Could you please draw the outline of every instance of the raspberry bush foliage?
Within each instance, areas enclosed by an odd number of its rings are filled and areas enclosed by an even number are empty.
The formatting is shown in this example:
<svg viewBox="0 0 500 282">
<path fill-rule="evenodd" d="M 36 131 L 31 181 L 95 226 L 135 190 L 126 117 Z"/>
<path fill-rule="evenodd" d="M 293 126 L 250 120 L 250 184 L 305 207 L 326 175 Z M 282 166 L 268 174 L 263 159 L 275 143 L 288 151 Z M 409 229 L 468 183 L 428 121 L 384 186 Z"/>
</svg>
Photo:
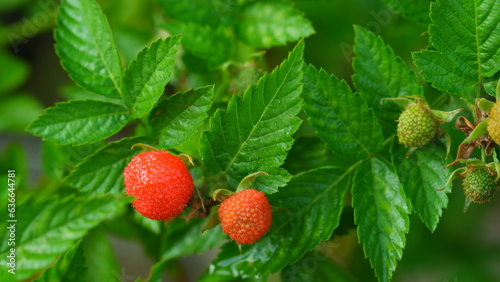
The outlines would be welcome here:
<svg viewBox="0 0 500 282">
<path fill-rule="evenodd" d="M 382 1 L 368 14 L 378 21 L 378 28 L 355 17 L 349 28 L 351 36 L 336 49 L 318 49 L 319 38 L 331 38 L 337 26 L 323 26 L 317 19 L 322 10 L 344 1 L 251 1 L 247 0 L 133 1 L 126 7 L 112 1 L 64 0 L 56 7 L 53 32 L 54 50 L 71 83 L 62 90 L 65 94 L 31 121 L 24 130 L 42 139 L 42 176 L 35 187 L 27 187 L 26 161 L 21 146 L 12 143 L 2 158 L 2 169 L 10 161 L 22 178 L 17 193 L 16 274 L 9 274 L 7 232 L 0 233 L 0 280 L 77 281 L 116 281 L 123 271 L 113 254 L 109 239 L 111 235 L 139 243 L 153 263 L 147 276 L 135 281 L 162 281 L 165 274 L 181 280 L 189 270 L 182 267 L 178 259 L 212 250 L 217 253 L 196 280 L 203 281 L 251 280 L 304 281 L 374 281 L 408 280 L 422 275 L 423 279 L 492 281 L 499 276 L 477 257 L 499 264 L 498 246 L 476 253 L 481 236 L 466 237 L 470 246 L 462 264 L 452 265 L 466 247 L 457 248 L 451 256 L 440 256 L 451 236 L 466 236 L 478 228 L 481 215 L 499 206 L 493 195 L 498 186 L 500 164 L 497 154 L 500 121 L 496 101 L 500 96 L 500 2 L 493 0 Z M 399 53 L 384 41 L 399 24 L 409 27 L 419 43 Z M 265 217 L 256 237 L 226 235 L 238 233 L 240 204 L 248 218 Z M 260 198 L 254 202 L 247 200 L 219 213 L 222 202 L 256 190 Z M 336 73 L 325 66 L 332 52 L 340 53 L 348 72 Z M 136 157 L 158 149 L 174 159 Z M 188 191 L 181 197 L 172 187 L 185 186 Z M 470 193 L 486 193 L 471 204 Z M 176 200 L 176 212 L 162 210 Z M 227 218 L 233 223 L 230 231 L 225 230 Z M 7 203 L 7 194 L 1 194 L 2 203 Z M 7 218 L 7 209 L 1 209 L 2 218 Z M 246 233 L 253 228 L 245 222 Z M 390 40 L 402 44 L 406 39 Z M 258 211 L 265 202 L 265 212 Z"/>
</svg>

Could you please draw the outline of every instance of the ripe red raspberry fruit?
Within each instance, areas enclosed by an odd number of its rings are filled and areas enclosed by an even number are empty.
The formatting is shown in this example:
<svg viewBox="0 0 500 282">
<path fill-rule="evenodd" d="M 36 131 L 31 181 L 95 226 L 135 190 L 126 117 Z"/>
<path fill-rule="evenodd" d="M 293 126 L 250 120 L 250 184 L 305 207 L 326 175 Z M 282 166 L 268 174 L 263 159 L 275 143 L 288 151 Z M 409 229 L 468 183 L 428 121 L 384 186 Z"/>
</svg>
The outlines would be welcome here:
<svg viewBox="0 0 500 282">
<path fill-rule="evenodd" d="M 193 192 L 194 186 L 192 178 L 184 162 L 179 157 L 172 155 L 166 151 L 157 151 L 144 152 L 137 155 L 133 158 L 125 169 L 124 174 L 124 181 L 127 194 L 136 197 L 132 203 L 135 209 L 144 216 L 151 219 L 160 220 L 165 220 L 179 215 L 184 209 L 191 197 Z"/>
<path fill-rule="evenodd" d="M 219 214 L 221 225 L 223 232 L 230 236 L 230 238 L 240 244 L 251 244 L 259 240 L 270 228 L 272 221 L 272 214 L 271 207 L 264 193 L 253 189 L 247 189 L 240 192 L 233 194 L 222 202 L 219 208 Z"/>
</svg>

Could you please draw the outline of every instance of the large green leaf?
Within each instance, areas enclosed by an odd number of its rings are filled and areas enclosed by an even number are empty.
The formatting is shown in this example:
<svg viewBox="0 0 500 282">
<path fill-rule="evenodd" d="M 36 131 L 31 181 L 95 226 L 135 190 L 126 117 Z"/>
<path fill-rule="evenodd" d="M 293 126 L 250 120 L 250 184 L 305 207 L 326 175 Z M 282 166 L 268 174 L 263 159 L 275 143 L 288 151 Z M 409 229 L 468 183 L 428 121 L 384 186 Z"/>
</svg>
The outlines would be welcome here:
<svg viewBox="0 0 500 282">
<path fill-rule="evenodd" d="M 315 129 L 319 137 L 337 154 L 350 159 L 359 160 L 378 152 L 382 148 L 383 138 L 381 128 L 373 112 L 368 106 L 365 100 L 359 95 L 353 93 L 345 81 L 341 81 L 333 75 L 329 75 L 323 70 L 318 70 L 313 66 L 309 65 L 305 70 L 303 99 L 304 97 L 304 109 L 309 118 L 310 123 Z"/>
<path fill-rule="evenodd" d="M 305 171 L 324 166 L 331 156 L 331 154 L 324 143 L 316 136 L 303 136 L 296 139 L 291 149 L 288 153 L 287 158 L 283 167 L 292 174 L 300 173 Z"/>
<path fill-rule="evenodd" d="M 120 98 L 122 69 L 121 63 L 111 30 L 106 18 L 97 4 L 94 0 L 64 0 L 61 5 L 59 17 L 57 19 L 57 27 L 54 34 L 56 42 L 56 51 L 60 58 L 63 67 L 77 84 L 90 91 L 112 98 Z"/>
<path fill-rule="evenodd" d="M 17 207 L 15 227 L 16 241 L 16 272 L 15 279 L 22 280 L 27 279 L 32 275 L 50 265 L 62 254 L 72 247 L 75 242 L 83 237 L 86 232 L 105 220 L 112 218 L 122 211 L 124 206 L 130 201 L 126 198 L 118 199 L 112 196 L 94 198 L 70 196 L 62 199 L 55 197 L 43 200 L 31 200 Z M 7 245 L 7 232 L 2 232 L 0 250 L 0 281 L 12 281 L 8 270 L 7 262 L 11 247 Z M 1 228 L 5 231 L 5 226 L 3 222 Z"/>
<path fill-rule="evenodd" d="M 134 144 L 141 143 L 146 143 L 150 142 L 148 138 L 140 137 L 134 138 L 126 138 L 119 141 L 110 143 L 97 151 L 93 154 L 87 157 L 80 163 L 71 172 L 65 180 L 66 183 L 82 191 L 88 192 L 91 194 L 101 194 L 110 193 L 119 194 L 123 192 L 123 170 L 130 160 L 139 151 L 130 149 Z"/>
<path fill-rule="evenodd" d="M 245 92 L 242 98 L 235 95 L 231 100 L 226 111 L 218 110 L 210 121 L 210 130 L 201 136 L 200 151 L 205 167 L 210 175 L 223 174 L 233 188 L 246 176 L 252 173 L 276 168 L 283 164 L 286 154 L 293 142 L 291 135 L 297 130 L 301 122 L 297 115 L 301 107 L 300 94 L 302 90 L 302 57 L 304 45 L 302 40 L 289 55 L 287 59 L 270 74 L 264 75 L 256 85 L 251 85 Z M 267 192 L 271 192 L 286 183 L 282 183 L 277 186 L 267 187 Z M 283 171 L 278 176 L 283 178 Z M 271 177 L 258 177 L 262 179 Z"/>
<path fill-rule="evenodd" d="M 447 190 L 439 191 L 446 183 L 449 176 L 452 172 L 451 167 L 443 168 L 447 161 L 442 157 L 447 154 L 444 148 L 436 145 L 430 145 L 416 151 L 408 158 L 405 156 L 406 150 L 402 149 L 394 161 L 397 168 L 398 175 L 406 195 L 409 199 L 413 210 L 419 215 L 422 220 L 431 231 L 434 231 L 442 214 L 442 209 L 446 208 L 448 201 L 447 192 L 450 192 L 450 185 Z"/>
<path fill-rule="evenodd" d="M 178 146 L 188 140 L 191 136 L 197 132 L 198 128 L 208 116 L 207 112 L 211 107 L 214 94 L 214 86 L 207 86 L 196 89 L 187 91 L 183 93 L 178 93 L 164 100 L 154 108 L 149 117 L 150 124 L 157 136 L 159 136 L 159 145 L 164 147 L 171 148 Z"/>
<path fill-rule="evenodd" d="M 91 100 L 75 100 L 67 102 L 62 102 L 53 107 L 46 109 L 43 115 L 39 117 L 28 126 L 27 130 L 36 135 L 41 136 L 46 140 L 54 140 L 58 144 L 83 144 L 98 141 L 106 138 L 116 133 L 125 126 L 129 119 L 129 115 L 127 109 L 119 105 L 111 103 Z"/>
<path fill-rule="evenodd" d="M 294 262 L 304 255 L 308 251 L 313 249 L 320 243 L 330 238 L 334 230 L 338 226 L 340 215 L 344 205 L 344 199 L 350 180 L 350 173 L 337 169 L 326 168 L 314 170 L 296 176 L 283 188 L 279 192 L 269 196 L 270 205 L 280 209 L 273 213 L 273 223 L 267 234 L 254 244 L 243 246 L 241 255 L 235 242 L 226 243 L 217 257 L 202 278 L 203 281 L 222 281 L 232 277 L 248 278 L 273 273 Z"/>
<path fill-rule="evenodd" d="M 84 253 L 86 259 L 87 273 L 86 281 L 110 281 L 125 280 L 126 271 L 119 262 L 113 246 L 110 241 L 109 231 L 102 227 L 91 229 L 86 235 L 81 243 Z M 122 234 L 129 230 L 121 229 Z M 115 222 L 116 218 L 111 221 Z"/>
<path fill-rule="evenodd" d="M 429 11 L 431 0 L 382 0 L 386 5 L 393 10 L 399 13 L 404 17 L 417 22 L 418 23 L 424 25 L 430 24 Z"/>
<path fill-rule="evenodd" d="M 409 229 L 409 219 L 408 217 L 409 209 L 406 203 L 404 192 L 394 168 L 390 163 L 379 157 L 375 157 L 366 161 L 356 170 L 352 192 L 353 196 L 352 202 L 354 208 L 355 222 L 358 227 L 358 237 L 363 246 L 365 254 L 370 260 L 372 266 L 379 281 L 390 281 L 393 273 L 396 268 L 397 260 L 401 259 L 406 240 L 405 235 Z"/>
<path fill-rule="evenodd" d="M 436 50 L 426 50 L 414 53 L 414 57 L 417 66 L 421 69 L 421 73 L 425 80 L 432 83 L 435 88 L 455 94 L 462 94 L 472 92 L 483 83 L 484 78 L 492 76 L 500 70 L 500 2 L 495 0 L 476 1 L 462 0 L 440 0 L 431 4 L 431 19 L 432 23 L 429 28 L 430 42 Z"/>
<path fill-rule="evenodd" d="M 395 103 L 388 101 L 382 103 L 382 98 L 416 95 L 423 95 L 423 90 L 419 83 L 416 73 L 408 68 L 401 58 L 395 55 L 393 51 L 390 47 L 385 45 L 384 41 L 378 36 L 367 30 L 362 27 L 355 26 L 355 41 L 354 52 L 356 55 L 353 60 L 353 68 L 355 72 L 352 78 L 356 88 L 367 101 L 370 106 L 375 109 L 375 114 L 380 118 L 393 124 L 401 111 Z"/>
<path fill-rule="evenodd" d="M 70 249 L 58 260 L 56 264 L 52 266 L 44 272 L 40 278 L 35 281 L 39 282 L 66 281 L 83 282 L 87 281 L 86 272 L 87 272 L 84 254 L 80 242 L 78 242 Z"/>
<path fill-rule="evenodd" d="M 238 1 L 230 0 L 219 0 L 215 1 L 211 0 L 192 0 L 188 1 L 170 0 L 158 0 L 159 5 L 163 8 L 164 13 L 170 18 L 185 22 L 193 22 L 210 25 L 211 27 L 215 27 L 221 24 L 230 24 L 235 21 L 236 11 L 239 7 Z"/>
<path fill-rule="evenodd" d="M 250 45 L 257 47 L 262 47 L 266 48 L 281 45 L 298 40 L 301 38 L 306 37 L 314 33 L 314 29 L 308 19 L 299 11 L 295 9 L 291 3 L 275 1 L 265 1 L 263 2 L 258 1 L 250 3 L 242 9 L 242 17 L 238 22 L 236 29 L 237 35 L 244 41 Z"/>
<path fill-rule="evenodd" d="M 234 52 L 234 42 L 226 27 L 220 25 L 217 29 L 195 23 L 172 22 L 161 25 L 172 34 L 182 34 L 182 45 L 194 55 L 203 59 L 207 60 L 209 68 L 215 69 L 230 60 L 231 60 Z"/>
<path fill-rule="evenodd" d="M 62 183 L 65 176 L 86 157 L 92 154 L 107 144 L 103 141 L 95 142 L 78 146 L 66 145 L 58 146 L 54 142 L 46 141 L 42 143 L 41 161 L 42 171 L 47 181 L 51 181 L 55 184 L 59 185 Z"/>
<path fill-rule="evenodd" d="M 162 239 L 162 244 L 160 247 L 160 256 L 162 260 L 169 260 L 178 258 L 183 256 L 202 253 L 212 248 L 215 248 L 227 236 L 222 231 L 220 227 L 214 228 L 201 234 L 202 227 L 205 225 L 208 219 L 203 220 L 197 219 L 191 219 L 188 224 L 183 220 L 178 220 L 173 222 L 168 226 L 167 230 Z"/>
<path fill-rule="evenodd" d="M 327 281 L 352 282 L 356 281 L 355 277 L 342 267 L 333 262 L 327 255 L 323 254 L 317 250 L 315 250 L 305 254 L 301 259 L 296 262 L 285 267 L 281 272 L 281 277 L 283 282 L 296 281 L 306 282 Z"/>
<path fill-rule="evenodd" d="M 165 39 L 159 39 L 139 52 L 136 58 L 132 60 L 127 68 L 124 72 L 123 81 L 123 98 L 125 103 L 132 111 L 132 118 L 138 118 L 149 113 L 164 91 L 164 88 L 170 79 L 175 62 L 175 57 L 180 41 L 180 36 L 173 36 Z"/>
</svg>

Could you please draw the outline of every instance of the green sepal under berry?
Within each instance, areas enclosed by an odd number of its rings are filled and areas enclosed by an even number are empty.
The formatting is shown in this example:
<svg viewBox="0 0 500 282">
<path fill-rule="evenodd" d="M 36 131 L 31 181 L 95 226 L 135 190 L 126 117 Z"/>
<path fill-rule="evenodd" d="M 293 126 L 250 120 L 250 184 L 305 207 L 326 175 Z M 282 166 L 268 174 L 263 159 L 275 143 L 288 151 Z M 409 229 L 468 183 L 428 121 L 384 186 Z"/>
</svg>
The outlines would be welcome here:
<svg viewBox="0 0 500 282">
<path fill-rule="evenodd" d="M 464 193 L 469 200 L 476 203 L 484 203 L 490 201 L 494 195 L 498 186 L 497 177 L 497 172 L 493 169 L 488 166 L 484 165 L 478 166 L 467 166 L 466 171 L 462 174 L 463 178 L 463 183 Z"/>
<path fill-rule="evenodd" d="M 416 103 L 411 103 L 401 114 L 398 121 L 397 132 L 398 142 L 406 147 L 423 147 L 431 141 L 438 132 L 440 121 L 432 111 L 427 104 L 419 101 L 418 99 Z"/>
</svg>

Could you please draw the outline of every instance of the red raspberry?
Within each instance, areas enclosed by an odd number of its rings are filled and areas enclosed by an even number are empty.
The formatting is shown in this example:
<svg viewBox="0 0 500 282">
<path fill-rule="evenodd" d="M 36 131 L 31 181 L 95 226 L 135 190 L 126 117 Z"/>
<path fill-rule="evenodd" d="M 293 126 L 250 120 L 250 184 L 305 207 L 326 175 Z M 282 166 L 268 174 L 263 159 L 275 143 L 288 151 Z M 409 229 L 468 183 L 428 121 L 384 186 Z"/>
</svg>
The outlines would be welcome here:
<svg viewBox="0 0 500 282">
<path fill-rule="evenodd" d="M 251 244 L 259 240 L 270 228 L 272 221 L 272 214 L 271 207 L 264 193 L 253 189 L 247 189 L 240 192 L 233 194 L 222 202 L 219 208 L 219 214 L 221 225 L 223 232 L 230 236 L 230 238 L 240 244 Z"/>
<path fill-rule="evenodd" d="M 124 180 L 127 194 L 136 197 L 132 203 L 135 209 L 144 216 L 151 219 L 160 220 L 165 220 L 179 215 L 184 209 L 191 197 L 193 192 L 194 186 L 192 178 L 185 164 L 179 157 L 172 155 L 166 151 L 152 151 L 138 154 L 133 158 L 125 169 L 124 174 Z"/>
</svg>

